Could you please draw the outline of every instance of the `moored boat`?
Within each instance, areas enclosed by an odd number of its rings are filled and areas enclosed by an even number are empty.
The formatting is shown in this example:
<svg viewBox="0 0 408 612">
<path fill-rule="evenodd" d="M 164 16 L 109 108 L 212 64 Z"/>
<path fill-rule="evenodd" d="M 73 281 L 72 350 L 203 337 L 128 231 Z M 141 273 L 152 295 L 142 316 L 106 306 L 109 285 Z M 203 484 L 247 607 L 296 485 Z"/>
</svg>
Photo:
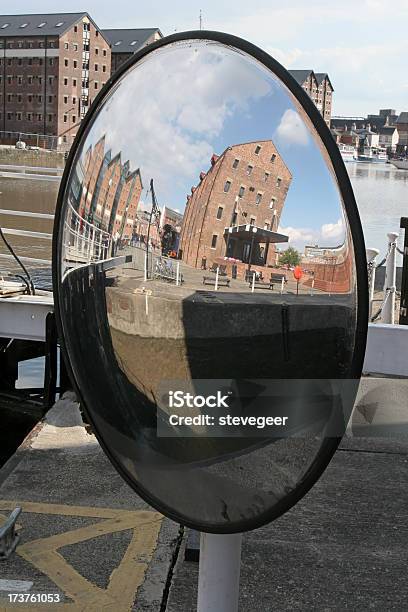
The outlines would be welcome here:
<svg viewBox="0 0 408 612">
<path fill-rule="evenodd" d="M 357 152 L 356 148 L 351 145 L 347 145 L 342 143 L 339 144 L 339 149 L 344 162 L 350 162 L 357 161 Z"/>
<path fill-rule="evenodd" d="M 391 164 L 393 164 L 396 168 L 404 170 L 408 170 L 408 158 L 404 158 L 406 159 L 399 159 L 401 160 L 396 159 L 390 160 Z"/>
<path fill-rule="evenodd" d="M 386 163 L 388 160 L 386 149 L 382 147 L 364 147 L 363 151 L 358 154 L 358 161 L 370 162 L 381 163 Z"/>
</svg>

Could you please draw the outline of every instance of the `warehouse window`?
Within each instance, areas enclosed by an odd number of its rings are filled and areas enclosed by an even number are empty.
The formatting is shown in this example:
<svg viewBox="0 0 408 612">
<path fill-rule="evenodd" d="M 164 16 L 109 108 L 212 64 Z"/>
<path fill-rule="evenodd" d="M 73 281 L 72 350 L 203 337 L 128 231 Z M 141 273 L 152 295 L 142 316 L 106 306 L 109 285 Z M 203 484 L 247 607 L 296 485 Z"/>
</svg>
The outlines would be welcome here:
<svg viewBox="0 0 408 612">
<path fill-rule="evenodd" d="M 212 248 L 216 248 L 217 242 L 217 238 L 218 238 L 217 234 L 215 234 L 212 236 L 211 247 Z"/>
<path fill-rule="evenodd" d="M 219 220 L 222 218 L 223 211 L 223 207 L 221 206 L 219 206 L 217 212 L 216 218 Z"/>
<path fill-rule="evenodd" d="M 226 194 L 229 190 L 231 185 L 231 181 L 228 181 L 228 179 L 225 183 L 224 187 L 224 191 Z"/>
</svg>

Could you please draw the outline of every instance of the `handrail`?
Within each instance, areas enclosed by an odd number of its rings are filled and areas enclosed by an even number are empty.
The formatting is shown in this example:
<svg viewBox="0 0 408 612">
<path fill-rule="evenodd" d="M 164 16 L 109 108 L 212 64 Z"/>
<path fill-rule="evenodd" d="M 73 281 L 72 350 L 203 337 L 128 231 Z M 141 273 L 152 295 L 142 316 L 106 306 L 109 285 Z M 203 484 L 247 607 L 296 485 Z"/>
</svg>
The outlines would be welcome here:
<svg viewBox="0 0 408 612">
<path fill-rule="evenodd" d="M 6 209 L 0 209 L 0 214 L 2 214 L 12 216 L 21 216 L 33 218 L 48 219 L 53 220 L 55 216 L 54 214 L 48 213 L 38 213 L 26 211 L 18 211 Z"/>
</svg>

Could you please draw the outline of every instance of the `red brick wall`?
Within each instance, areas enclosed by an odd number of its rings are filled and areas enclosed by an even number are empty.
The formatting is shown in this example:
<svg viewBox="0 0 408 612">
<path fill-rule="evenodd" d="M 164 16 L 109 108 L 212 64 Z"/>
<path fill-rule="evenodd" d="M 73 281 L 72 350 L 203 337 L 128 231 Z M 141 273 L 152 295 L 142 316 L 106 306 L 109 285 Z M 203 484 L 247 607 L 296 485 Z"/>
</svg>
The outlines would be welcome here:
<svg viewBox="0 0 408 612">
<path fill-rule="evenodd" d="M 234 211 L 238 211 L 235 225 L 249 224 L 252 217 L 254 225 L 263 228 L 268 224 L 270 229 L 277 230 L 282 210 L 291 180 L 291 174 L 272 141 L 262 141 L 236 145 L 226 150 L 204 176 L 193 192 L 187 204 L 183 222 L 180 244 L 183 261 L 195 267 L 200 267 L 202 257 L 206 257 L 208 262 L 214 262 L 217 258 L 226 256 L 227 243 L 223 231 L 232 224 Z M 271 244 L 267 263 L 274 261 L 274 249 Z M 223 191 L 226 181 L 232 182 L 228 192 Z M 217 242 L 215 248 L 211 247 L 213 235 L 217 235 Z M 221 219 L 217 219 L 218 207 L 222 207 Z M 236 200 L 242 186 L 245 194 Z M 260 204 L 256 203 L 257 193 L 261 194 Z M 233 168 L 236 158 L 238 162 L 237 168 Z M 251 174 L 248 174 L 248 166 L 252 166 Z M 260 149 L 258 154 L 254 153 L 259 145 Z M 277 184 L 277 178 L 281 179 L 279 188 Z M 274 206 L 269 207 L 274 198 Z M 274 161 L 270 161 L 274 154 Z"/>
</svg>

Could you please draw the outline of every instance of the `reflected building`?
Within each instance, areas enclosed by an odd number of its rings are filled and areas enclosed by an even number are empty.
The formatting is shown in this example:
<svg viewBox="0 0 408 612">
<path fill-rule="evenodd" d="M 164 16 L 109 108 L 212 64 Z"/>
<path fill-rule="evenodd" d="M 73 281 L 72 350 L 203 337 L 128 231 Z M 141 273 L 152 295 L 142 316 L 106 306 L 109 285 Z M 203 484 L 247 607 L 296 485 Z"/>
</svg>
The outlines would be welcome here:
<svg viewBox="0 0 408 612">
<path fill-rule="evenodd" d="M 279 222 L 292 178 L 292 174 L 271 139 L 234 145 L 227 148 L 220 156 L 212 155 L 210 170 L 201 173 L 199 184 L 191 189 L 191 195 L 188 195 L 181 233 L 179 255 L 184 262 L 194 267 L 201 267 L 208 264 L 229 262 L 246 267 L 252 264 L 258 266 L 270 266 L 275 264 L 276 259 L 274 243 L 287 242 L 288 238 L 278 233 Z"/>
<path fill-rule="evenodd" d="M 139 169 L 131 170 L 129 160 L 123 163 L 120 152 L 113 156 L 110 149 L 105 152 L 105 135 L 93 147 L 89 147 L 83 156 L 82 165 L 83 178 L 78 209 L 78 214 L 87 221 L 104 230 L 117 238 L 129 240 L 133 234 L 137 210 L 143 186 Z"/>
<path fill-rule="evenodd" d="M 304 253 L 301 263 L 304 270 L 311 274 L 305 281 L 305 286 L 311 286 L 315 289 L 322 292 L 337 293 L 348 293 L 352 291 L 353 287 L 353 254 L 346 240 L 344 243 L 338 246 L 330 247 L 320 247 L 317 245 L 309 245 L 305 246 Z"/>
</svg>

